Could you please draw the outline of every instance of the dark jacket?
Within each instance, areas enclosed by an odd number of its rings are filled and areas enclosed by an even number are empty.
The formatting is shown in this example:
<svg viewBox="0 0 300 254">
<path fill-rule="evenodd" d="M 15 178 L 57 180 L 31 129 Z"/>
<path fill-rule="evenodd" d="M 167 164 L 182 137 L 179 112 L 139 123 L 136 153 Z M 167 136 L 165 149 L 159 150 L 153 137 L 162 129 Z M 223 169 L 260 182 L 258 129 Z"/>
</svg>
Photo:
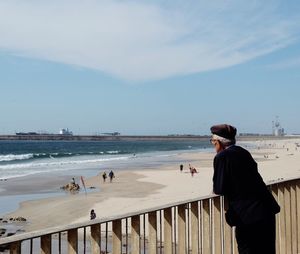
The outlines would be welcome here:
<svg viewBox="0 0 300 254">
<path fill-rule="evenodd" d="M 226 220 L 229 225 L 233 226 L 246 225 L 258 222 L 269 218 L 280 211 L 280 208 L 276 201 L 264 183 L 262 178 L 258 172 L 257 165 L 249 152 L 241 147 L 234 145 L 222 151 L 217 154 L 214 159 L 214 165 L 213 188 L 215 194 L 224 195 L 228 202 L 228 209 L 226 213 Z"/>
</svg>

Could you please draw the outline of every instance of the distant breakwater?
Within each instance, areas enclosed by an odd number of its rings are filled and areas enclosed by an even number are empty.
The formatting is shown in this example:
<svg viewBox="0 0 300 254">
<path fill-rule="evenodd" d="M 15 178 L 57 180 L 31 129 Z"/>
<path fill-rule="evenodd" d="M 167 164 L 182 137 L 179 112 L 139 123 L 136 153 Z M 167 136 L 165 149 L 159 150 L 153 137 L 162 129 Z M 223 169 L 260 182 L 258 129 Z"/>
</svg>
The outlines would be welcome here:
<svg viewBox="0 0 300 254">
<path fill-rule="evenodd" d="M 53 134 L 49 135 L 37 134 L 39 135 L 0 135 L 0 140 L 39 140 L 52 141 L 50 140 L 57 141 L 153 141 L 187 141 L 208 140 L 211 136 L 189 135 L 177 135 L 171 136 L 173 135 L 159 136 L 128 136 L 130 135 L 125 136 L 121 135 L 117 136 L 91 135 L 64 135 L 56 134 L 58 135 Z"/>
<path fill-rule="evenodd" d="M 207 135 L 160 135 L 138 135 L 140 136 L 131 135 L 133 136 L 127 135 L 109 136 L 107 135 L 72 135 L 50 134 L 38 134 L 36 135 L 0 135 L 0 140 L 30 140 L 53 141 L 203 141 L 207 140 L 211 137 Z M 295 137 L 290 136 L 284 136 L 278 137 L 271 135 L 244 135 L 242 136 L 238 136 L 236 140 L 243 141 L 250 141 L 272 139 L 291 139 Z"/>
</svg>

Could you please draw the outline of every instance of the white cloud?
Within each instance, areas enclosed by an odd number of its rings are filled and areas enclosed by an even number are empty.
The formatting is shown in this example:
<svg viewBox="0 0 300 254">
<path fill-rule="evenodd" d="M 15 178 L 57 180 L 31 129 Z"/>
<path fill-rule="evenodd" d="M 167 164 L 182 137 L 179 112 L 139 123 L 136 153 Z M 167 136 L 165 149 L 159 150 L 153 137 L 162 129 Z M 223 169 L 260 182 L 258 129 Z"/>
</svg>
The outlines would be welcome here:
<svg viewBox="0 0 300 254">
<path fill-rule="evenodd" d="M 22 56 L 48 60 L 95 69 L 129 80 L 140 80 L 159 79 L 177 75 L 182 75 L 227 67 L 247 61 L 286 46 L 296 41 L 299 30 L 297 15 L 287 17 L 279 14 L 280 1 L 242 1 L 238 0 L 216 1 L 211 2 L 200 0 L 196 2 L 188 0 L 166 2 L 168 1 L 92 0 L 85 1 L 79 0 L 55 0 L 49 1 L 27 0 L 0 0 L 0 48 Z"/>
</svg>

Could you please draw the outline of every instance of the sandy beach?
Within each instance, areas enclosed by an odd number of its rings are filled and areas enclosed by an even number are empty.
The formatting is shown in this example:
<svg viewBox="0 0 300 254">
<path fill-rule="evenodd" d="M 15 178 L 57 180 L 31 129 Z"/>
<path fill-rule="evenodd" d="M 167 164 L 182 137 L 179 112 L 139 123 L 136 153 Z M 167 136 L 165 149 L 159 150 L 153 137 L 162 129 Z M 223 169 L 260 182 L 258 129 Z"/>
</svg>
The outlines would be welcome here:
<svg viewBox="0 0 300 254">
<path fill-rule="evenodd" d="M 46 194 L 56 189 L 58 194 L 46 198 L 23 201 L 16 211 L 6 214 L 3 218 L 16 217 L 20 216 L 26 218 L 27 222 L 23 228 L 26 232 L 61 225 L 66 225 L 72 223 L 88 221 L 90 210 L 94 209 L 98 218 L 123 214 L 157 206 L 199 197 L 212 193 L 212 179 L 213 171 L 212 164 L 215 154 L 212 150 L 204 152 L 188 152 L 179 154 L 170 164 L 141 168 L 129 169 L 115 172 L 116 176 L 112 183 L 102 180 L 101 171 L 96 175 L 85 179 L 86 186 L 89 190 L 86 196 L 83 190 L 76 194 L 67 194 L 63 192 L 59 193 L 59 187 L 66 183 L 70 180 L 70 176 L 57 176 L 53 175 L 11 179 L 1 182 L 1 195 L 6 197 L 21 194 L 32 194 L 41 193 Z M 237 143 L 249 149 L 258 164 L 259 170 L 266 183 L 270 183 L 276 180 L 300 176 L 300 147 L 296 147 L 300 142 L 300 138 L 293 139 L 267 140 Z M 187 166 L 190 162 L 199 172 L 192 177 Z M 183 172 L 179 171 L 179 166 L 182 162 L 184 166 Z"/>
</svg>

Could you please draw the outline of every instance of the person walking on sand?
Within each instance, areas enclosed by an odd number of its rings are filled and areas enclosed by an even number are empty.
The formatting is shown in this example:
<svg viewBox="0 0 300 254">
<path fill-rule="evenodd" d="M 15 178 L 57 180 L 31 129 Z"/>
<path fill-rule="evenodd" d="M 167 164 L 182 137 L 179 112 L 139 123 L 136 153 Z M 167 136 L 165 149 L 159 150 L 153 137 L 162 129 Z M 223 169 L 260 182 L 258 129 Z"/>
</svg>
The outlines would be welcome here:
<svg viewBox="0 0 300 254">
<path fill-rule="evenodd" d="M 112 182 L 112 180 L 115 176 L 113 171 L 111 170 L 109 173 L 110 182 Z"/>
<path fill-rule="evenodd" d="M 104 172 L 102 175 L 103 180 L 104 184 L 106 181 L 107 175 L 105 171 Z"/>
<path fill-rule="evenodd" d="M 180 172 L 184 171 L 183 170 L 183 164 L 181 164 L 180 167 Z"/>
<path fill-rule="evenodd" d="M 236 225 L 236 238 L 239 254 L 275 254 L 275 242 L 276 238 L 275 223 L 275 214 L 280 213 L 280 208 L 276 201 L 264 183 L 262 178 L 258 172 L 257 164 L 247 150 L 239 146 L 235 145 L 236 128 L 230 125 L 224 124 L 211 126 L 212 137 L 210 141 L 214 146 L 217 153 L 213 162 L 214 171 L 213 178 L 213 190 L 215 194 L 224 195 L 225 199 L 228 203 L 225 216 L 227 222 L 231 227 Z"/>
</svg>

